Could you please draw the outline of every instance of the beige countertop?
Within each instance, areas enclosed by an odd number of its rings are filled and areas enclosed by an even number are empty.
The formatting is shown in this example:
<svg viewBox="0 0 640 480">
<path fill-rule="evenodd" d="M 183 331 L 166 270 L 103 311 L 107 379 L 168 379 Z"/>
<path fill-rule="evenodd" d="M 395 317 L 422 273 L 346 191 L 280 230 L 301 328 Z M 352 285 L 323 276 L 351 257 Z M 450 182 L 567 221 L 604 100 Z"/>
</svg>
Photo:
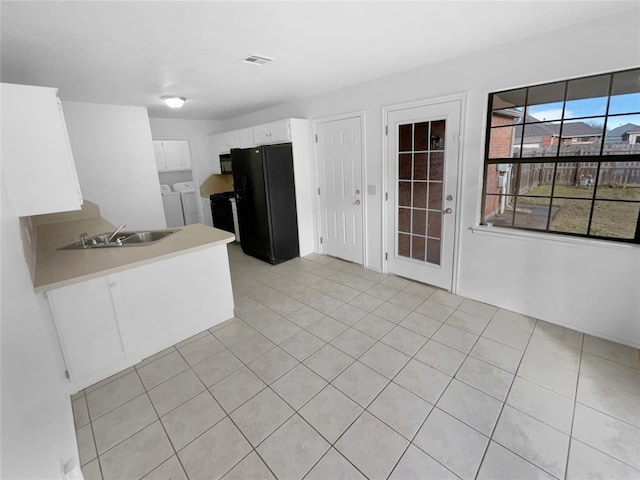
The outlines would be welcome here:
<svg viewBox="0 0 640 480">
<path fill-rule="evenodd" d="M 207 198 L 212 194 L 229 191 L 233 191 L 233 176 L 230 174 L 211 174 L 200 187 L 200 196 Z"/>
<path fill-rule="evenodd" d="M 91 279 L 184 254 L 197 250 L 230 243 L 235 239 L 233 234 L 201 224 L 195 224 L 180 228 L 172 228 L 178 231 L 153 244 L 142 246 L 65 250 L 57 249 L 78 241 L 80 233 L 87 232 L 89 236 L 113 231 L 115 227 L 100 216 L 37 225 L 37 242 L 35 264 L 33 279 L 35 291 L 40 292 Z"/>
</svg>

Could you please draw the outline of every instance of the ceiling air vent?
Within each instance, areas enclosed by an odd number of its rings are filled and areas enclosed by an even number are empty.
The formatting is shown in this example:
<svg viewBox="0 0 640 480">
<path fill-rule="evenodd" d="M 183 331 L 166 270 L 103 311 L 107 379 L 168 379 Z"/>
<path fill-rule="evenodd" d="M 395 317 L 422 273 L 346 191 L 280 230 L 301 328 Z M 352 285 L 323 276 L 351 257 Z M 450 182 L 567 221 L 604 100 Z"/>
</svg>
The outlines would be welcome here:
<svg viewBox="0 0 640 480">
<path fill-rule="evenodd" d="M 263 65 L 272 61 L 276 59 L 273 58 L 260 55 L 252 54 L 248 56 L 242 61 L 245 63 L 255 65 Z"/>
</svg>

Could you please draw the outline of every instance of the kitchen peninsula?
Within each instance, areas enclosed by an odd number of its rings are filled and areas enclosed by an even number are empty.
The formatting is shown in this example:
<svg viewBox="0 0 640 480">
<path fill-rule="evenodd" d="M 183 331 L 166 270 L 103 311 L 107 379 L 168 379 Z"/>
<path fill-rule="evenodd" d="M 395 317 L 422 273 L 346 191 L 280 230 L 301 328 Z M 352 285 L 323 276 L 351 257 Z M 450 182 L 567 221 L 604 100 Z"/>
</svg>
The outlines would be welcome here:
<svg viewBox="0 0 640 480">
<path fill-rule="evenodd" d="M 31 268 L 35 291 L 44 294 L 50 307 L 66 365 L 71 394 L 78 391 L 170 346 L 232 317 L 234 308 L 226 244 L 234 240 L 233 234 L 200 224 L 189 225 L 150 245 L 64 250 L 57 249 L 80 239 L 79 235 L 86 232 L 89 236 L 114 231 L 116 227 L 101 217 L 97 206 L 86 200 L 82 210 L 22 218 L 22 225 L 25 232 L 25 255 Z"/>
</svg>

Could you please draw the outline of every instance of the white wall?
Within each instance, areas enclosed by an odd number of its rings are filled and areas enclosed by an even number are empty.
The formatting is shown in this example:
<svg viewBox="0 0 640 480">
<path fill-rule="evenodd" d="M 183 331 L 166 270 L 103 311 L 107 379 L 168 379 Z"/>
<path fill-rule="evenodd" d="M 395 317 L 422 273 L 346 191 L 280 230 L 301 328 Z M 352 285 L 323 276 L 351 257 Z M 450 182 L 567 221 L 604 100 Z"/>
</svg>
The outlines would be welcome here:
<svg viewBox="0 0 640 480">
<path fill-rule="evenodd" d="M 149 118 L 150 126 L 152 134 L 154 140 L 189 140 L 192 164 L 193 180 L 198 188 L 213 172 L 212 166 L 211 151 L 209 147 L 209 136 L 213 134 L 221 131 L 221 122 L 217 121 L 191 120 L 159 118 Z M 201 220 L 204 224 L 204 204 L 200 201 L 201 213 Z"/>
<path fill-rule="evenodd" d="M 162 229 L 167 227 L 162 202 L 147 112 L 145 108 L 136 107 L 70 102 L 64 101 L 63 108 L 83 197 L 99 205 L 103 217 L 115 225 L 126 224 L 128 229 Z"/>
<path fill-rule="evenodd" d="M 1 429 L 0 450 L 1 465 L 0 478 L 9 479 L 62 479 L 61 460 L 65 462 L 72 458 L 78 466 L 78 454 L 71 405 L 61 363 L 61 354 L 56 340 L 52 319 L 44 299 L 34 294 L 29 272 L 25 261 L 18 228 L 19 222 L 6 196 L 6 189 L 2 187 L 1 219 L 1 295 L 2 299 L 0 331 L 0 389 L 1 393 L 0 408 Z"/>
<path fill-rule="evenodd" d="M 470 297 L 635 346 L 640 346 L 640 307 L 638 299 L 640 259 L 640 247 L 595 246 L 592 242 L 575 243 L 569 248 L 566 243 L 531 237 L 493 236 L 472 233 L 467 229 L 479 223 L 487 94 L 491 91 L 632 67 L 640 65 L 640 5 L 636 10 L 504 45 L 408 72 L 361 84 L 342 90 L 264 110 L 224 122 L 223 129 L 229 130 L 289 117 L 314 119 L 361 110 L 365 111 L 366 165 L 366 184 L 375 186 L 377 195 L 367 197 L 367 221 L 368 267 L 383 269 L 382 200 L 382 125 L 381 110 L 383 106 L 462 92 L 467 92 L 466 116 L 464 123 L 459 224 L 460 228 L 458 293 Z"/>
</svg>

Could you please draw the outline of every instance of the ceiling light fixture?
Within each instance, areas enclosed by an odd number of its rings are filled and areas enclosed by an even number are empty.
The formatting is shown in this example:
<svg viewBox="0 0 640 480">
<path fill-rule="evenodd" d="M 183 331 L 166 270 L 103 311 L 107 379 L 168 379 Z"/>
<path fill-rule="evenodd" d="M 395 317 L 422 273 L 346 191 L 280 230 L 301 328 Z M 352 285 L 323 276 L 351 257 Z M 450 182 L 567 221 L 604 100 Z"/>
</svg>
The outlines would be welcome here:
<svg viewBox="0 0 640 480">
<path fill-rule="evenodd" d="M 261 66 L 274 60 L 276 60 L 274 58 L 261 55 L 251 54 L 247 56 L 247 57 L 243 59 L 243 63 L 244 63 Z"/>
<path fill-rule="evenodd" d="M 164 96 L 160 98 L 165 102 L 165 103 L 168 107 L 173 108 L 181 108 L 184 104 L 186 100 L 185 98 L 176 96 Z"/>
</svg>

